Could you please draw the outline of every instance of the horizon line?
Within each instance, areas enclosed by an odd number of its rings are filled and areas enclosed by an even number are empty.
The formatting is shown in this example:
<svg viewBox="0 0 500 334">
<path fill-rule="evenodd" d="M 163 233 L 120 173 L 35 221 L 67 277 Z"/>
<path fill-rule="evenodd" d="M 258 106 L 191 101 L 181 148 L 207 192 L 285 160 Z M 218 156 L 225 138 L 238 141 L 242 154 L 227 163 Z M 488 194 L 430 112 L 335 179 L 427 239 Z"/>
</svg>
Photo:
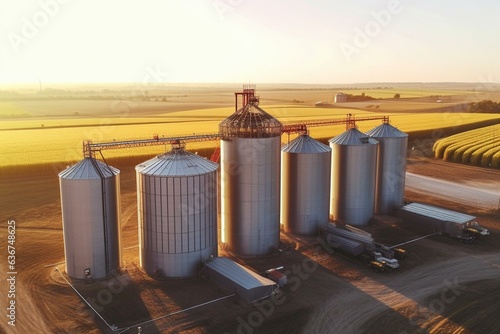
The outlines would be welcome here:
<svg viewBox="0 0 500 334">
<path fill-rule="evenodd" d="M 40 82 L 46 85 L 48 84 L 57 85 L 141 85 L 153 88 L 157 86 L 184 85 L 245 85 L 249 82 L 185 82 L 158 82 L 146 84 L 141 82 L 129 81 L 105 81 L 107 82 L 77 81 L 34 81 L 32 82 L 0 83 L 0 87 L 17 86 L 23 86 L 34 85 L 39 86 Z M 387 84 L 457 84 L 488 85 L 500 85 L 500 82 L 458 81 L 369 81 L 367 82 L 348 82 L 344 83 L 340 82 L 322 83 L 281 82 L 261 82 L 249 83 L 252 85 L 301 85 L 305 86 L 350 85 L 364 85 Z"/>
</svg>

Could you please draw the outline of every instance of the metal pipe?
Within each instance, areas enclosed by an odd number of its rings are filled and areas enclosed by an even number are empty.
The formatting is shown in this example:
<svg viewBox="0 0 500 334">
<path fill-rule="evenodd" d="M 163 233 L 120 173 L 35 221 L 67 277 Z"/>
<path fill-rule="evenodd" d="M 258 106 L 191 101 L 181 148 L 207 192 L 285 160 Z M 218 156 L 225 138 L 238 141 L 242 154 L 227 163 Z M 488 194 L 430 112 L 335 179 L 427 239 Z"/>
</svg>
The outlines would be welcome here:
<svg viewBox="0 0 500 334">
<path fill-rule="evenodd" d="M 106 181 L 105 177 L 95 159 L 90 159 L 93 165 L 99 175 L 101 182 L 102 207 L 103 225 L 104 247 L 105 265 L 106 277 L 109 273 L 109 256 L 108 241 L 109 243 L 108 236 L 108 230 L 107 232 L 109 222 L 108 221 L 107 213 L 106 190 Z M 113 175 L 111 168 L 106 163 L 112 175 Z M 102 157 L 101 151 L 99 151 L 101 154 Z"/>
<path fill-rule="evenodd" d="M 405 242 L 395 245 L 389 247 L 387 248 L 392 249 L 406 244 L 410 243 L 426 238 L 437 234 L 441 234 L 441 232 L 437 232 L 427 235 Z"/>
</svg>

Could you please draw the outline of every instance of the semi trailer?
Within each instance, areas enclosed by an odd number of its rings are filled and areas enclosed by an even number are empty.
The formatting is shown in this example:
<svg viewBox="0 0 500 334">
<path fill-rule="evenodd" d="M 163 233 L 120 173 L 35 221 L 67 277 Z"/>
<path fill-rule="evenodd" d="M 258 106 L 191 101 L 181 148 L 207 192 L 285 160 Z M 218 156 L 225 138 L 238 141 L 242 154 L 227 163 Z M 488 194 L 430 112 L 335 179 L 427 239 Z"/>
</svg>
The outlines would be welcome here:
<svg viewBox="0 0 500 334">
<path fill-rule="evenodd" d="M 479 225 L 476 220 L 476 217 L 462 213 L 425 204 L 417 203 L 410 203 L 403 206 L 398 209 L 398 217 L 404 222 L 415 226 L 430 232 L 437 232 L 460 240 L 466 243 L 471 243 L 474 239 L 489 235 L 490 233 L 487 229 Z"/>
<path fill-rule="evenodd" d="M 358 262 L 362 262 L 366 263 L 373 269 L 377 271 L 391 270 L 399 268 L 399 264 L 396 253 L 405 253 L 403 248 L 396 252 L 388 247 L 375 242 L 371 234 L 348 225 L 340 225 L 333 223 L 328 223 L 322 231 L 322 234 L 327 246 L 331 249 L 336 250 L 354 259 Z"/>
</svg>

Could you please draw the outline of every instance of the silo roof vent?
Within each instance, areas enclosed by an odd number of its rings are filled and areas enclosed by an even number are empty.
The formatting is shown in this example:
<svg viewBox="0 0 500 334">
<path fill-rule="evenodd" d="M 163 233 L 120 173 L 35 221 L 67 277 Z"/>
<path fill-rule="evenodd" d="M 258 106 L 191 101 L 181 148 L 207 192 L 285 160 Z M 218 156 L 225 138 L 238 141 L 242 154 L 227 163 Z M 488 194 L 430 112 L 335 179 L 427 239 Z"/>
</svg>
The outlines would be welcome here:
<svg viewBox="0 0 500 334">
<path fill-rule="evenodd" d="M 368 135 L 375 138 L 401 138 L 408 137 L 408 134 L 405 133 L 390 124 L 386 123 L 384 123 L 367 132 L 367 136 Z"/>
<path fill-rule="evenodd" d="M 238 138 L 265 138 L 281 136 L 282 132 L 282 123 L 266 112 L 258 106 L 258 101 L 251 99 L 249 103 L 241 108 L 224 120 L 219 125 L 219 131 L 222 135 L 223 139 Z"/>
<path fill-rule="evenodd" d="M 283 152 L 294 153 L 303 153 L 307 154 L 312 153 L 318 153 L 331 152 L 331 148 L 312 138 L 308 135 L 301 135 L 283 147 L 282 150 Z"/>
<path fill-rule="evenodd" d="M 169 177 L 178 176 L 186 176 L 204 174 L 212 172 L 218 169 L 218 164 L 192 153 L 179 149 L 174 149 L 171 151 L 153 158 L 136 166 L 136 171 L 142 174 L 148 175 Z"/>
<path fill-rule="evenodd" d="M 341 134 L 329 140 L 329 143 L 340 145 L 359 145 L 374 144 L 378 144 L 378 141 L 372 138 L 361 132 L 357 128 L 352 128 L 347 130 Z"/>
<path fill-rule="evenodd" d="M 93 179 L 98 179 L 102 177 L 106 178 L 111 177 L 120 173 L 119 170 L 104 163 L 96 159 L 87 157 L 82 160 L 74 165 L 64 170 L 59 173 L 59 177 L 66 179 L 84 180 Z"/>
</svg>

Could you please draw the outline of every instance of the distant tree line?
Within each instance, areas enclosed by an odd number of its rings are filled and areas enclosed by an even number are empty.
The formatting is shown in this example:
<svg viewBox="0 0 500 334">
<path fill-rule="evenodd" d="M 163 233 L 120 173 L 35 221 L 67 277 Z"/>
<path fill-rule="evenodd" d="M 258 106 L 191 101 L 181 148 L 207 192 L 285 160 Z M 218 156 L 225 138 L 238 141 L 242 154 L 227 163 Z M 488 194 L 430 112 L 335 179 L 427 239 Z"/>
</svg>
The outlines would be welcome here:
<svg viewBox="0 0 500 334">
<path fill-rule="evenodd" d="M 346 94 L 347 103 L 348 102 L 356 102 L 373 100 L 376 99 L 364 93 L 361 93 L 361 95 Z"/>
<path fill-rule="evenodd" d="M 0 93 L 0 101 L 34 101 L 67 100 L 122 100 L 141 101 L 164 102 L 168 101 L 166 96 L 160 95 L 143 96 L 137 95 L 117 95 L 103 96 L 99 95 L 91 96 L 60 96 L 56 95 L 52 96 L 2 96 Z"/>
<path fill-rule="evenodd" d="M 0 98 L 19 97 L 19 93 L 11 91 L 0 90 Z"/>
<path fill-rule="evenodd" d="M 332 89 L 340 91 L 345 90 L 383 90 L 394 89 L 394 87 L 388 87 L 390 86 L 382 87 L 384 86 L 372 87 L 358 87 L 348 86 L 346 87 L 340 87 L 330 88 Z"/>
<path fill-rule="evenodd" d="M 482 100 L 484 101 L 477 102 L 473 102 L 469 104 L 468 112 L 475 113 L 500 113 L 500 103 L 495 102 L 490 100 Z"/>
<path fill-rule="evenodd" d="M 18 95 L 2 94 L 0 91 L 0 101 L 39 101 L 62 100 L 122 100 L 141 101 L 164 102 L 168 102 L 167 96 L 163 95 L 130 95 L 126 94 L 116 95 L 105 95 L 107 96 L 99 95 L 77 95 L 73 96 L 69 95 L 24 95 L 16 94 Z M 174 97 L 185 97 L 186 95 L 171 96 Z"/>
<path fill-rule="evenodd" d="M 0 101 L 15 101 L 24 100 L 28 101 L 49 100 L 120 100 L 127 99 L 125 100 L 146 101 L 167 102 L 167 96 L 158 94 L 149 94 L 149 91 L 138 91 L 116 90 L 104 89 L 99 91 L 93 90 L 76 90 L 76 91 L 61 89 L 47 88 L 34 93 L 22 94 L 14 91 L 0 90 Z M 172 96 L 169 97 L 185 97 L 188 95 L 180 95 Z"/>
</svg>

